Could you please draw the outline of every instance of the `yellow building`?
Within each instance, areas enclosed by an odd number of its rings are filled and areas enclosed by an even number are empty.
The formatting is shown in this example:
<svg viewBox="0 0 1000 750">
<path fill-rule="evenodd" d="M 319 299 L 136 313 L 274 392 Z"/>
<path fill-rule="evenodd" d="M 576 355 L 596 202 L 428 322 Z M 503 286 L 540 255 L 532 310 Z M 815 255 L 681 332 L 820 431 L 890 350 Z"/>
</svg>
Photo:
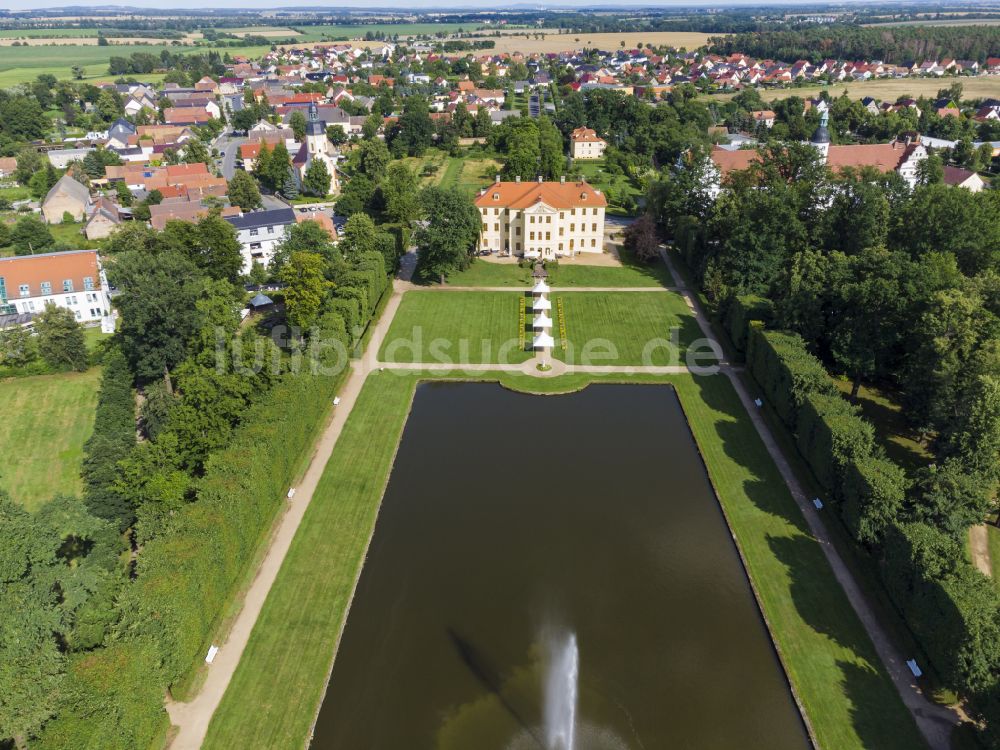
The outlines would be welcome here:
<svg viewBox="0 0 1000 750">
<path fill-rule="evenodd" d="M 480 249 L 505 254 L 510 253 L 528 258 L 553 259 L 585 252 L 603 253 L 604 224 L 607 201 L 601 193 L 586 182 L 545 182 L 540 179 L 536 182 L 502 182 L 498 179 L 494 184 L 481 190 L 475 201 L 481 217 Z"/>
</svg>

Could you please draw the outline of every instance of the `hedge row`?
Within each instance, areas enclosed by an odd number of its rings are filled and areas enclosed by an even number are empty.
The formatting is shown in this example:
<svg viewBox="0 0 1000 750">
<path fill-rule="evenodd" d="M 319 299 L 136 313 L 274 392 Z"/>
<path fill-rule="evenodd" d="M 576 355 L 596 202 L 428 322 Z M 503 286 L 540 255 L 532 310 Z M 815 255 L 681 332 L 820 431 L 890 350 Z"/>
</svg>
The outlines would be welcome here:
<svg viewBox="0 0 1000 750">
<path fill-rule="evenodd" d="M 123 532 L 134 520 L 134 510 L 112 487 L 118 476 L 117 463 L 128 455 L 136 445 L 135 401 L 132 385 L 132 374 L 125 358 L 119 347 L 110 347 L 104 356 L 104 366 L 95 415 L 95 425 L 93 434 L 84 445 L 84 458 L 81 472 L 84 486 L 83 498 L 88 509 L 95 515 L 118 524 Z"/>
<path fill-rule="evenodd" d="M 383 256 L 377 252 L 369 252 L 361 255 L 356 264 L 356 268 L 343 276 L 341 283 L 334 291 L 326 307 L 342 316 L 353 339 L 357 339 L 370 322 L 380 299 L 388 288 L 390 282 L 386 272 Z"/>
<path fill-rule="evenodd" d="M 948 684 L 973 699 L 974 706 L 988 723 L 987 738 L 992 748 L 1000 747 L 1000 595 L 989 581 L 966 562 L 961 542 L 924 523 L 892 525 L 885 535 L 883 577 L 891 597 L 918 638 L 930 659 Z"/>
<path fill-rule="evenodd" d="M 784 421 L 794 428 L 797 448 L 857 541 L 870 547 L 881 547 L 883 563 L 881 573 L 890 596 L 947 685 L 972 698 L 975 708 L 989 727 L 991 747 L 1000 748 L 1000 596 L 991 583 L 967 562 L 960 542 L 939 530 L 921 523 L 900 524 L 910 484 L 902 468 L 884 457 L 876 444 L 873 427 L 834 389 L 819 360 L 809 354 L 800 336 L 767 331 L 758 323 L 749 324 L 748 364 L 751 372 Z"/>
<path fill-rule="evenodd" d="M 317 373 L 306 367 L 299 374 L 289 373 L 249 410 L 228 447 L 209 457 L 197 490 L 197 500 L 180 511 L 166 534 L 148 543 L 138 559 L 137 576 L 124 591 L 120 604 L 122 619 L 112 644 L 80 658 L 71 672 L 67 700 L 58 716 L 45 727 L 43 746 L 67 750 L 145 748 L 164 728 L 163 696 L 168 688 L 182 680 L 202 662 L 224 607 L 244 579 L 254 555 L 273 522 L 341 380 L 341 372 Z M 345 348 L 350 344 L 342 317 L 329 312 L 319 322 L 324 340 L 338 339 Z M 338 353 L 329 346 L 318 352 L 326 365 L 333 365 Z"/>
<path fill-rule="evenodd" d="M 814 393 L 833 396 L 838 393 L 821 362 L 808 352 L 801 337 L 794 334 L 766 330 L 759 321 L 755 321 L 748 328 L 747 365 L 751 374 L 764 391 L 765 395 L 782 420 L 788 428 L 794 430 L 797 426 L 798 412 L 808 395 Z"/>
<path fill-rule="evenodd" d="M 745 353 L 748 345 L 748 335 L 750 323 L 757 320 L 769 326 L 773 319 L 773 305 L 771 301 L 765 298 L 753 295 L 732 296 L 727 302 L 723 314 L 723 321 L 731 341 L 736 350 L 741 353 Z"/>
</svg>

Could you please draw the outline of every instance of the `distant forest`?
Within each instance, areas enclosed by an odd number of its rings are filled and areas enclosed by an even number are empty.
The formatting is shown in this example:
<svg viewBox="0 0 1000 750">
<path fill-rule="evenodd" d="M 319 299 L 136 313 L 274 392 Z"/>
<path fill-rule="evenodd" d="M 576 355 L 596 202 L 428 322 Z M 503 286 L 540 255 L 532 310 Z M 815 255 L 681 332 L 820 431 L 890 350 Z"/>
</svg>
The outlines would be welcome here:
<svg viewBox="0 0 1000 750">
<path fill-rule="evenodd" d="M 710 51 L 724 55 L 739 52 L 758 58 L 770 58 L 787 61 L 802 59 L 818 62 L 826 58 L 854 60 L 876 60 L 899 65 L 907 62 L 946 57 L 984 62 L 989 56 L 1000 56 L 1000 26 L 930 26 L 864 27 L 852 25 L 824 25 L 785 30 L 744 33 L 710 39 Z"/>
</svg>

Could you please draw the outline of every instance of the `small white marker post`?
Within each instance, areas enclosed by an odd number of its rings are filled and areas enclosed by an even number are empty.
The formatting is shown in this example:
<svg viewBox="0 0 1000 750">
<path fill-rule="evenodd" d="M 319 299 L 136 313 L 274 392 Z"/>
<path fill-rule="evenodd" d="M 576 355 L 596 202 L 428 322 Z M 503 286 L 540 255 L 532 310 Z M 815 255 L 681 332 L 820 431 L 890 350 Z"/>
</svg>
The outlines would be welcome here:
<svg viewBox="0 0 1000 750">
<path fill-rule="evenodd" d="M 340 401 L 340 397 L 338 396 L 339 397 L 335 397 L 333 401 L 333 405 L 335 406 L 339 405 Z"/>
<path fill-rule="evenodd" d="M 295 488 L 290 488 L 288 491 L 286 498 L 290 500 L 293 499 L 295 494 L 296 490 Z"/>
<path fill-rule="evenodd" d="M 219 650 L 219 647 L 215 645 L 211 645 L 209 649 L 205 658 L 205 662 L 208 664 L 212 664 Z"/>
</svg>

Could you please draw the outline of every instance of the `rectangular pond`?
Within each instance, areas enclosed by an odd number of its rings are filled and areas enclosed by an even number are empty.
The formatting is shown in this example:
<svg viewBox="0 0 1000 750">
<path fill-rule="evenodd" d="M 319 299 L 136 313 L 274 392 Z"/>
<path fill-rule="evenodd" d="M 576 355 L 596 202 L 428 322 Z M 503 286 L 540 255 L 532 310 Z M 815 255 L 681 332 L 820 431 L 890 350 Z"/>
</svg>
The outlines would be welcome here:
<svg viewBox="0 0 1000 750">
<path fill-rule="evenodd" d="M 322 750 L 666 750 L 673 748 L 764 750 L 803 750 L 810 747 L 805 730 L 674 390 L 667 386 L 599 385 L 565 396 L 528 396 L 492 384 L 426 383 L 417 389 L 315 729 L 312 747 Z"/>
</svg>

